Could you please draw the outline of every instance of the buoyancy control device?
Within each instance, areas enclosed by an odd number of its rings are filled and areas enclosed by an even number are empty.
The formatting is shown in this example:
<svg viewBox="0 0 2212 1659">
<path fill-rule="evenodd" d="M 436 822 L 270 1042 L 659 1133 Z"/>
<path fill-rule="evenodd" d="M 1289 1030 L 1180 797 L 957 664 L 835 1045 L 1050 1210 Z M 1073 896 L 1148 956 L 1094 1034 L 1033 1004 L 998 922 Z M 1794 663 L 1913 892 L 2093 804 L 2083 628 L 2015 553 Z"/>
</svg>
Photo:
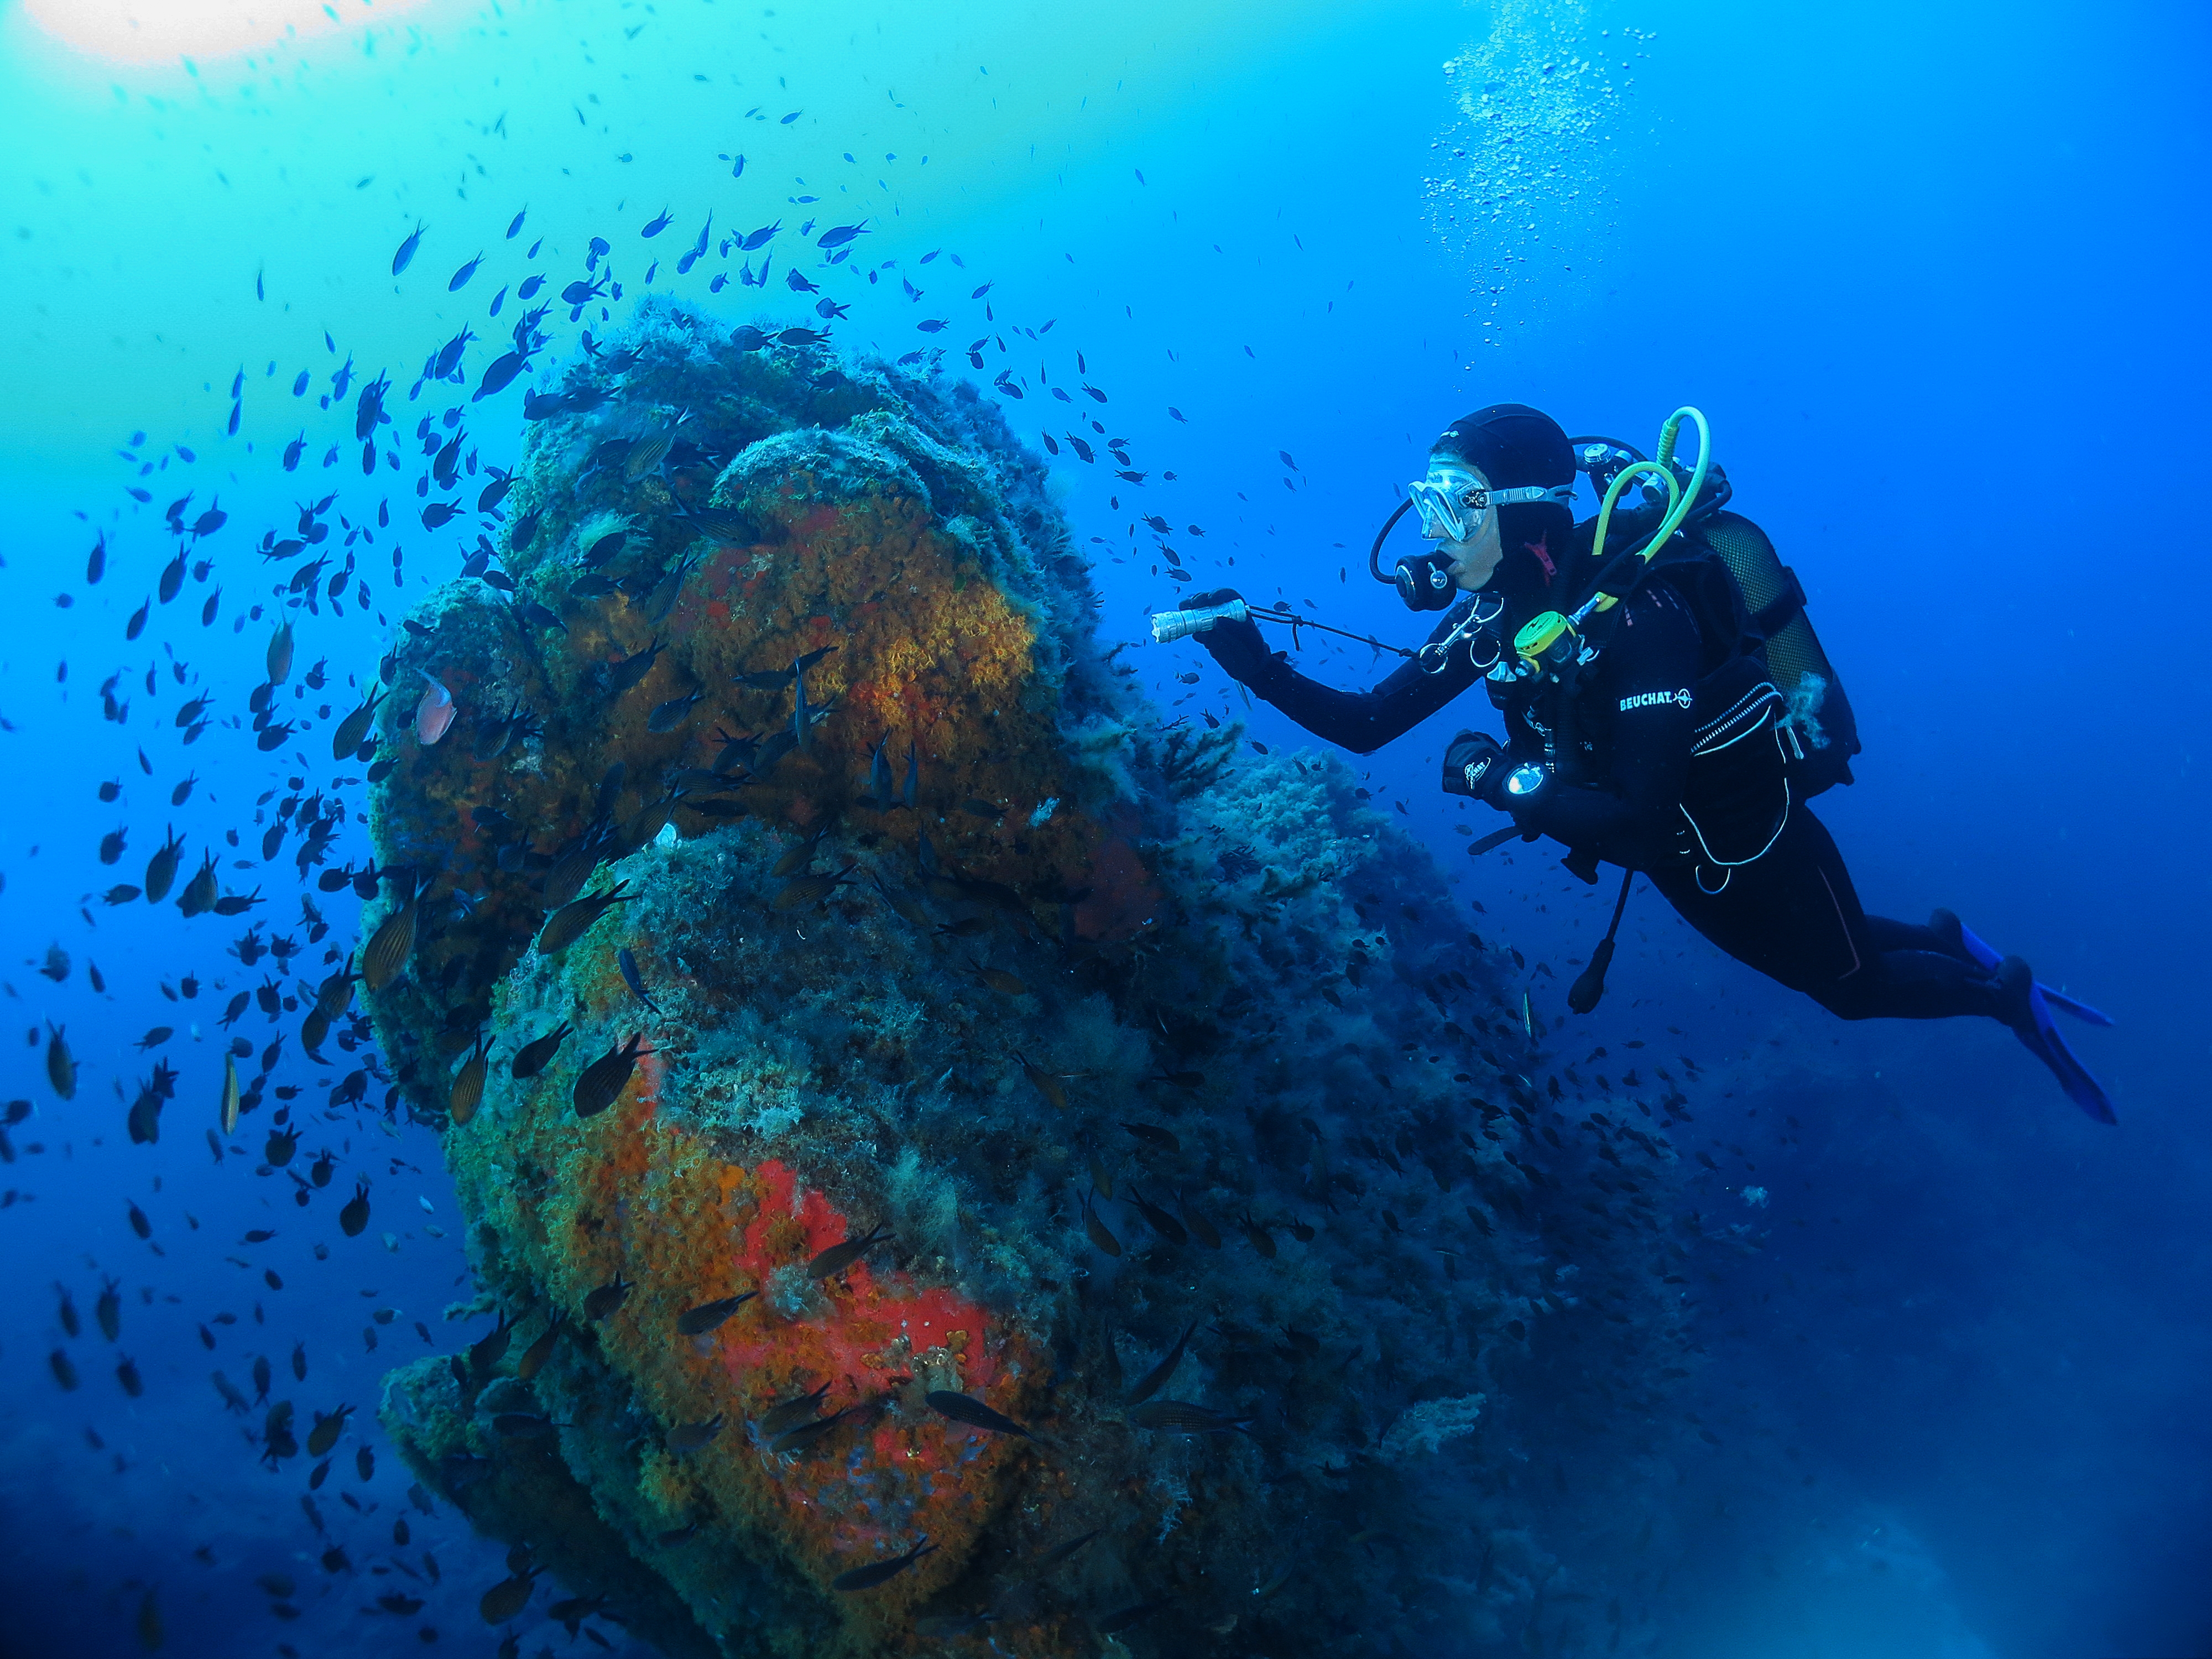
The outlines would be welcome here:
<svg viewBox="0 0 2212 1659">
<path fill-rule="evenodd" d="M 1851 705 L 1807 613 L 1804 589 L 1761 527 L 1726 507 L 1732 492 L 1723 469 L 1703 454 L 1699 467 L 1686 467 L 1672 453 L 1671 436 L 1685 416 L 1696 418 L 1703 437 L 1704 419 L 1686 409 L 1671 419 L 1662 441 L 1664 479 L 1653 477 L 1661 466 L 1620 441 L 1595 435 L 1571 439 L 1578 470 L 1589 477 L 1600 500 L 1620 499 L 1613 486 L 1633 469 L 1641 503 L 1614 515 L 1643 570 L 1702 557 L 1715 561 L 1732 580 L 1752 633 L 1759 637 L 1770 679 L 1784 702 L 1775 721 L 1796 799 L 1803 800 L 1838 784 L 1853 782 L 1850 763 L 1862 748 Z"/>
</svg>

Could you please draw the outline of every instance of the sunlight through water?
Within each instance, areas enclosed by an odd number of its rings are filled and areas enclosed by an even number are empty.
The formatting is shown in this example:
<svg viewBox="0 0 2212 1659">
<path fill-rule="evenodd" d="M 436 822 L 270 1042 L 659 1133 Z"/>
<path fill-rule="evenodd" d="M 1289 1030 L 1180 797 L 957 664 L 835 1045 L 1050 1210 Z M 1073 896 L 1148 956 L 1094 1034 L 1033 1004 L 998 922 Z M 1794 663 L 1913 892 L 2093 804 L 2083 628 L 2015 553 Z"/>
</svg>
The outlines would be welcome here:
<svg viewBox="0 0 2212 1659">
<path fill-rule="evenodd" d="M 374 21 L 388 21 L 399 14 L 421 9 L 428 0 L 381 0 L 373 7 L 357 0 L 341 4 L 318 0 L 24 0 L 26 16 L 51 37 L 77 52 L 114 62 L 152 64 L 185 57 L 207 58 L 338 32 L 346 27 Z"/>
</svg>

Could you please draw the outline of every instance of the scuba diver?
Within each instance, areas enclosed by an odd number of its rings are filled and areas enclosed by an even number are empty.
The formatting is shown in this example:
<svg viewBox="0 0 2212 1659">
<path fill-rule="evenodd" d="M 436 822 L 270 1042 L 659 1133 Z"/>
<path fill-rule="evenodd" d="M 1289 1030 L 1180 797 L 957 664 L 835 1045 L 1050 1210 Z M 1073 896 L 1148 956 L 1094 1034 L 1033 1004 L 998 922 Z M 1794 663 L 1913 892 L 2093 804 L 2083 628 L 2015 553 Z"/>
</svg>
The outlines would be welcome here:
<svg viewBox="0 0 2212 1659">
<path fill-rule="evenodd" d="M 1547 837 L 1566 848 L 1565 868 L 1594 884 L 1601 861 L 1625 871 L 1611 927 L 1568 999 L 1578 1013 L 1596 1006 L 1632 882 L 1638 872 L 1712 945 L 1845 1018 L 1988 1016 L 2009 1028 L 2092 1117 L 2116 1121 L 2109 1098 L 2051 1026 L 2051 1007 L 2103 1025 L 2105 1016 L 2036 981 L 2026 961 L 1995 951 L 1944 909 L 1926 927 L 1865 914 L 1832 836 L 1803 803 L 1850 775 L 1858 743 L 1850 709 L 1804 614 L 1804 593 L 1755 524 L 1723 508 L 1731 494 L 1698 410 L 1680 410 L 1663 427 L 1656 460 L 1611 439 L 1574 439 L 1535 409 L 1504 403 L 1464 416 L 1432 445 L 1427 471 L 1374 539 L 1368 568 L 1416 610 L 1445 612 L 1428 641 L 1412 659 L 1366 692 L 1337 690 L 1302 675 L 1267 646 L 1253 619 L 1326 627 L 1218 589 L 1154 620 L 1159 640 L 1194 635 L 1229 675 L 1316 736 L 1364 755 L 1389 743 L 1481 681 L 1503 719 L 1505 740 L 1462 729 L 1448 745 L 1442 787 L 1504 812 L 1511 823 L 1475 847 Z M 1382 570 L 1382 544 L 1410 508 L 1433 549 Z M 1577 472 L 1587 471 L 1602 498 L 1597 514 L 1577 526 L 1571 507 Z M 1693 468 L 1674 459 L 1674 441 L 1686 419 L 1696 423 L 1700 449 Z"/>
</svg>

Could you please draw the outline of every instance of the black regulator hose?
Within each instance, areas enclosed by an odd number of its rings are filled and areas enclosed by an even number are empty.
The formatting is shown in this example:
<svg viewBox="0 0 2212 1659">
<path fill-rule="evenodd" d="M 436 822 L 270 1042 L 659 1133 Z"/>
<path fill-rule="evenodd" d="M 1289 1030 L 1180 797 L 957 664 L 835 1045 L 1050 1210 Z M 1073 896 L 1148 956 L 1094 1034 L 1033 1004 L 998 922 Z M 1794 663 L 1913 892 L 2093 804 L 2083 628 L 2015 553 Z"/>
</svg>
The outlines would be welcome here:
<svg viewBox="0 0 2212 1659">
<path fill-rule="evenodd" d="M 1414 504 L 1410 496 L 1397 507 L 1385 521 L 1371 543 L 1369 561 L 1370 574 L 1374 579 L 1386 585 L 1397 586 L 1395 579 L 1382 571 L 1379 562 L 1381 547 L 1395 525 Z"/>
</svg>

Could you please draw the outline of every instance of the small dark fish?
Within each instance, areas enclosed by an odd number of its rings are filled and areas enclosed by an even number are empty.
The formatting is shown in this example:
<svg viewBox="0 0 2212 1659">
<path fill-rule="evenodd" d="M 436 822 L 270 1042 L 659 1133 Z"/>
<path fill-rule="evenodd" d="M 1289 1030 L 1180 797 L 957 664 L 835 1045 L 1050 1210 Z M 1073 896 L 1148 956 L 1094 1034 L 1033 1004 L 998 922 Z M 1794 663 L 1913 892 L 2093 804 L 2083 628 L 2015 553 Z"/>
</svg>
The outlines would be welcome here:
<svg viewBox="0 0 2212 1659">
<path fill-rule="evenodd" d="M 647 239 L 656 237 L 668 228 L 672 220 L 672 214 L 665 210 L 640 229 L 641 237 Z"/>
<path fill-rule="evenodd" d="M 843 882 L 854 866 L 850 864 L 835 873 L 814 872 L 799 876 L 778 890 L 771 902 L 774 909 L 780 911 L 793 909 L 824 899 Z"/>
<path fill-rule="evenodd" d="M 1035 1440 L 1036 1437 L 1027 1428 L 969 1395 L 957 1392 L 937 1390 L 927 1394 L 926 1402 L 931 1409 L 952 1420 L 998 1433 L 1012 1434 Z"/>
<path fill-rule="evenodd" d="M 621 553 L 627 545 L 629 533 L 627 527 L 619 527 L 596 537 L 582 551 L 582 562 L 587 570 L 594 570 L 609 562 Z"/>
<path fill-rule="evenodd" d="M 670 1430 L 665 1439 L 666 1449 L 672 1454 L 685 1455 L 702 1449 L 719 1434 L 724 1421 L 723 1416 L 719 1413 L 704 1422 L 677 1425 Z"/>
<path fill-rule="evenodd" d="M 734 508 L 705 506 L 685 509 L 684 517 L 708 539 L 740 545 L 750 544 L 757 538 L 757 528 L 748 515 Z"/>
<path fill-rule="evenodd" d="M 811 862 L 821 838 L 821 831 L 817 830 L 815 835 L 786 851 L 770 868 L 770 876 L 780 878 L 788 877 L 804 869 Z"/>
<path fill-rule="evenodd" d="M 502 1358 L 507 1358 L 507 1344 L 514 1338 L 515 1324 L 506 1314 L 500 1314 L 500 1322 L 469 1345 L 469 1369 L 478 1376 L 489 1376 Z"/>
<path fill-rule="evenodd" d="M 674 730 L 688 719 L 692 710 L 705 695 L 702 688 L 687 696 L 668 700 L 654 707 L 647 719 L 647 731 L 656 734 L 664 734 Z"/>
<path fill-rule="evenodd" d="M 901 1555 L 839 1575 L 831 1581 L 831 1589 L 842 1592 L 853 1592 L 874 1587 L 896 1576 L 937 1547 L 928 1543 L 926 1535 L 913 1549 Z"/>
<path fill-rule="evenodd" d="M 343 760 L 356 755 L 368 736 L 369 728 L 378 707 L 386 694 L 380 690 L 370 696 L 345 717 L 337 728 L 332 739 L 333 759 Z"/>
<path fill-rule="evenodd" d="M 635 686 L 649 674 L 659 656 L 665 648 L 665 643 L 656 637 L 645 647 L 608 666 L 606 670 L 608 688 L 611 693 L 619 695 Z"/>
<path fill-rule="evenodd" d="M 849 1407 L 831 1416 L 799 1424 L 777 1436 L 769 1443 L 769 1449 L 772 1455 L 781 1455 L 807 1451 L 860 1412 L 860 1407 Z"/>
<path fill-rule="evenodd" d="M 80 1384 L 79 1375 L 72 1361 L 64 1351 L 58 1347 L 51 1352 L 49 1360 L 50 1368 L 59 1387 L 64 1391 L 75 1391 Z"/>
<path fill-rule="evenodd" d="M 422 223 L 419 222 L 416 227 L 400 244 L 393 257 L 391 266 L 392 274 L 396 276 L 401 274 L 411 262 L 419 248 L 424 228 Z"/>
<path fill-rule="evenodd" d="M 1170 1605 L 1167 1599 L 1157 1599 L 1121 1609 L 1093 1621 L 1094 1627 L 1100 1634 L 1110 1636 L 1131 1628 Z"/>
<path fill-rule="evenodd" d="M 885 740 L 880 738 L 872 753 L 866 793 L 856 798 L 861 804 L 877 811 L 888 811 L 896 802 L 890 769 L 886 755 Z"/>
<path fill-rule="evenodd" d="M 1182 1149 L 1178 1138 L 1165 1128 L 1152 1125 L 1123 1121 L 1120 1126 L 1136 1138 L 1169 1152 L 1179 1153 Z"/>
<path fill-rule="evenodd" d="M 697 1306 L 681 1314 L 676 1321 L 678 1334 L 691 1337 L 715 1330 L 740 1307 L 758 1294 L 756 1290 Z"/>
<path fill-rule="evenodd" d="M 830 1279 L 848 1269 L 878 1243 L 883 1242 L 890 1237 L 889 1228 L 876 1228 L 863 1236 L 848 1237 L 842 1243 L 819 1253 L 808 1264 L 806 1271 L 809 1278 L 817 1280 Z"/>
<path fill-rule="evenodd" d="M 109 1277 L 104 1282 L 102 1290 L 95 1304 L 95 1320 L 104 1337 L 112 1342 L 119 1340 L 119 1322 L 121 1301 L 119 1294 L 119 1281 Z"/>
<path fill-rule="evenodd" d="M 1087 1195 L 1083 1206 L 1086 1231 L 1092 1244 L 1109 1255 L 1119 1258 L 1122 1253 L 1122 1245 L 1096 1213 L 1091 1200 Z"/>
<path fill-rule="evenodd" d="M 544 1333 L 526 1350 L 517 1361 L 515 1376 L 525 1382 L 531 1381 L 550 1358 L 561 1328 L 557 1316 Z"/>
<path fill-rule="evenodd" d="M 486 1038 L 480 1033 L 475 1042 L 472 1053 L 456 1075 L 449 1094 L 448 1109 L 450 1119 L 456 1127 L 465 1126 L 472 1120 L 481 1102 L 486 1081 L 488 1068 L 488 1045 Z"/>
<path fill-rule="evenodd" d="M 1167 1400 L 1139 1405 L 1127 1413 L 1128 1421 L 1134 1426 L 1148 1430 L 1192 1434 L 1246 1432 L 1251 1417 L 1236 1417 L 1194 1403 Z"/>
<path fill-rule="evenodd" d="M 186 885 L 179 900 L 179 908 L 185 917 L 193 917 L 212 910 L 220 895 L 216 861 L 210 854 L 204 860 L 203 865 Z"/>
<path fill-rule="evenodd" d="M 1158 1234 L 1176 1246 L 1189 1243 L 1188 1231 L 1173 1215 L 1150 1202 L 1132 1188 L 1129 1200 Z"/>
<path fill-rule="evenodd" d="M 627 1088 L 644 1041 L 642 1032 L 634 1036 L 626 1045 L 617 1045 L 586 1068 L 576 1079 L 572 1097 L 578 1117 L 592 1117 L 614 1105 Z"/>
<path fill-rule="evenodd" d="M 828 1382 L 813 1391 L 781 1402 L 773 1407 L 758 1420 L 757 1426 L 763 1438 L 773 1439 L 811 1418 L 817 1412 L 830 1387 Z"/>
<path fill-rule="evenodd" d="M 128 1219 L 134 1233 L 143 1240 L 150 1240 L 152 1229 L 150 1222 L 135 1201 L 127 1201 Z"/>
<path fill-rule="evenodd" d="M 1184 1354 L 1188 1342 L 1196 1328 L 1196 1322 L 1193 1321 L 1167 1354 L 1133 1387 L 1125 1397 L 1125 1404 L 1137 1406 L 1148 1400 L 1169 1381 Z"/>
<path fill-rule="evenodd" d="M 587 1294 L 583 1304 L 584 1316 L 587 1322 L 596 1322 L 611 1315 L 623 1305 L 634 1285 L 618 1273 L 614 1279 L 594 1289 Z"/>
<path fill-rule="evenodd" d="M 322 1457 L 333 1448 L 355 1408 L 349 1405 L 342 1405 L 330 1414 L 315 1413 L 315 1423 L 307 1439 L 306 1447 L 309 1456 Z"/>
<path fill-rule="evenodd" d="M 288 619 L 278 626 L 266 649 L 264 664 L 268 684 L 281 686 L 289 681 L 295 653 L 294 632 L 290 623 Z"/>
<path fill-rule="evenodd" d="M 160 903 L 166 898 L 173 881 L 180 859 L 183 841 L 171 828 L 163 845 L 149 862 L 144 882 L 145 896 L 149 903 Z"/>
<path fill-rule="evenodd" d="M 144 1390 L 143 1380 L 133 1359 L 126 1356 L 120 1358 L 115 1371 L 118 1382 L 127 1395 L 132 1398 L 141 1397 Z"/>
<path fill-rule="evenodd" d="M 77 1065 L 64 1036 L 64 1027 L 50 1024 L 46 1057 L 46 1071 L 50 1084 L 58 1097 L 64 1101 L 73 1099 L 77 1085 Z"/>
<path fill-rule="evenodd" d="M 81 1334 L 81 1321 L 71 1295 L 66 1287 L 57 1285 L 56 1288 L 58 1293 L 58 1317 L 67 1336 L 74 1338 Z"/>
<path fill-rule="evenodd" d="M 384 919 L 362 952 L 361 977 L 372 992 L 380 991 L 395 978 L 411 956 L 415 941 L 416 910 L 416 901 L 411 896 Z"/>
<path fill-rule="evenodd" d="M 537 939 L 537 947 L 541 955 L 556 954 L 583 935 L 607 909 L 633 896 L 623 893 L 627 881 L 617 881 L 613 887 L 578 899 L 554 914 L 547 921 Z"/>
<path fill-rule="evenodd" d="M 487 1625 L 504 1624 L 517 1617 L 527 1606 L 534 1589 L 535 1570 L 500 1581 L 483 1594 L 479 1603 L 479 1613 Z"/>
<path fill-rule="evenodd" d="M 625 483 L 635 483 L 654 471 L 665 459 L 673 443 L 675 433 L 672 428 L 641 437 L 633 446 L 624 460 L 623 470 Z"/>
<path fill-rule="evenodd" d="M 544 881 L 543 897 L 548 908 L 563 907 L 574 902 L 606 852 L 605 843 L 587 837 L 559 855 L 548 871 Z"/>
<path fill-rule="evenodd" d="M 358 1237 L 365 1229 L 370 1218 L 370 1207 L 368 1198 L 368 1184 L 365 1180 L 358 1182 L 356 1194 L 340 1211 L 339 1220 L 342 1231 L 348 1237 Z"/>
<path fill-rule="evenodd" d="M 1047 1570 L 1070 1558 L 1089 1543 L 1104 1534 L 1102 1527 L 1083 1534 L 1055 1547 L 1039 1559 L 1038 1567 L 1039 1571 Z"/>
<path fill-rule="evenodd" d="M 537 1038 L 520 1049 L 514 1057 L 511 1066 L 511 1074 L 517 1080 L 526 1079 L 539 1073 L 554 1056 L 567 1036 L 573 1030 L 571 1025 L 564 1022 L 552 1032 Z"/>
</svg>

